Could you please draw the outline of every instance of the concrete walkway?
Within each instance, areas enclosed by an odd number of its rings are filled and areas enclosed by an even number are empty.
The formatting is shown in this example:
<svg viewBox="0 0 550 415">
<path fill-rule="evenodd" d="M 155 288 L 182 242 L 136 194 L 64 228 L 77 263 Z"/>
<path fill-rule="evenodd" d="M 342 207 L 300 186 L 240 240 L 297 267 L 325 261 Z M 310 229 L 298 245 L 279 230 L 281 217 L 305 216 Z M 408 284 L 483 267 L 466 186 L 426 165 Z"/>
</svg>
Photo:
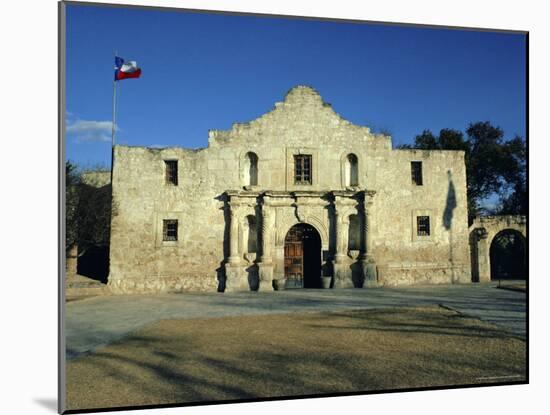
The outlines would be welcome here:
<svg viewBox="0 0 550 415">
<path fill-rule="evenodd" d="M 67 359 L 73 358 L 108 344 L 149 323 L 164 319 L 185 319 L 274 314 L 297 312 L 308 312 L 404 307 L 439 304 L 471 316 L 496 324 L 517 335 L 525 337 L 526 329 L 526 293 L 496 288 L 496 284 L 468 284 L 464 285 L 441 285 L 388 288 L 331 290 L 318 290 L 308 289 L 271 292 L 219 293 L 195 293 L 98 297 L 66 304 L 66 327 Z"/>
</svg>

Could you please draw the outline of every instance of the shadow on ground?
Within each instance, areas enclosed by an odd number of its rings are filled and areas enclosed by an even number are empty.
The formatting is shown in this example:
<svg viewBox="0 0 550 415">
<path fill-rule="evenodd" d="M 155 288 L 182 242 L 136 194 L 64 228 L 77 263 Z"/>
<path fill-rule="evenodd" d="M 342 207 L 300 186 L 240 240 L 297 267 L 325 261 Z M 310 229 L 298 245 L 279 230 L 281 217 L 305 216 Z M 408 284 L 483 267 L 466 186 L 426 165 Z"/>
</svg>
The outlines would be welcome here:
<svg viewBox="0 0 550 415">
<path fill-rule="evenodd" d="M 68 362 L 67 366 L 68 408 L 73 409 L 102 408 L 135 405 L 151 405 L 352 392 L 487 383 L 489 378 L 493 382 L 525 381 L 525 342 L 495 326 L 442 307 L 424 307 L 411 309 L 367 310 L 201 319 L 189 320 L 166 320 L 154 323 L 123 339 L 91 354 Z"/>
</svg>

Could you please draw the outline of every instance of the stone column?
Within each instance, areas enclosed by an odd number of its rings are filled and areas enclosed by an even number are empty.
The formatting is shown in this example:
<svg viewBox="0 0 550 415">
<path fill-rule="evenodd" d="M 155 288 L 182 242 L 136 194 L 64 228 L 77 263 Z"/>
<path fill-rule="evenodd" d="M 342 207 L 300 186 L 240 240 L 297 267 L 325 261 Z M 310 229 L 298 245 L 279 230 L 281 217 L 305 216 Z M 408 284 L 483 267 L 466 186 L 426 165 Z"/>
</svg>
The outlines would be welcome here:
<svg viewBox="0 0 550 415">
<path fill-rule="evenodd" d="M 376 263 L 372 251 L 372 228 L 370 206 L 371 208 L 372 203 L 365 194 L 365 199 L 363 205 L 363 235 L 364 245 L 363 254 L 361 260 L 363 279 L 363 287 L 365 288 L 377 285 L 377 278 Z"/>
<path fill-rule="evenodd" d="M 238 250 L 238 216 L 237 205 L 230 203 L 230 232 L 229 239 L 230 245 L 230 255 L 225 266 L 225 291 L 244 291 L 249 289 L 244 273 L 244 268 Z"/>
<path fill-rule="evenodd" d="M 491 282 L 490 267 L 490 255 L 488 243 L 488 234 L 484 227 L 476 229 L 477 243 L 477 253 L 479 278 L 479 282 Z"/>
<path fill-rule="evenodd" d="M 261 238 L 261 251 L 262 253 L 261 258 L 258 264 L 259 268 L 259 291 L 273 291 L 273 267 L 271 249 L 272 221 L 272 212 L 270 207 L 264 203 L 262 206 L 262 215 Z"/>
<path fill-rule="evenodd" d="M 77 273 L 77 270 L 78 247 L 76 244 L 71 247 L 71 248 L 68 253 L 66 259 L 66 276 L 67 280 L 73 280 Z"/>
<path fill-rule="evenodd" d="M 337 209 L 336 204 L 334 205 L 335 235 L 335 263 L 341 263 L 344 257 L 342 239 L 342 232 L 343 228 L 341 215 Z"/>
<path fill-rule="evenodd" d="M 228 259 L 230 264 L 239 264 L 240 260 L 238 249 L 238 216 L 236 210 L 234 206 L 230 204 L 230 249 L 230 255 Z"/>
<path fill-rule="evenodd" d="M 336 249 L 333 267 L 334 271 L 333 280 L 333 288 L 348 288 L 353 287 L 353 282 L 351 276 L 351 271 L 349 267 L 348 261 L 345 261 L 346 257 L 344 249 L 347 243 L 344 239 L 347 232 L 346 230 L 349 225 L 349 221 L 344 220 L 335 203 L 335 237 Z"/>
</svg>

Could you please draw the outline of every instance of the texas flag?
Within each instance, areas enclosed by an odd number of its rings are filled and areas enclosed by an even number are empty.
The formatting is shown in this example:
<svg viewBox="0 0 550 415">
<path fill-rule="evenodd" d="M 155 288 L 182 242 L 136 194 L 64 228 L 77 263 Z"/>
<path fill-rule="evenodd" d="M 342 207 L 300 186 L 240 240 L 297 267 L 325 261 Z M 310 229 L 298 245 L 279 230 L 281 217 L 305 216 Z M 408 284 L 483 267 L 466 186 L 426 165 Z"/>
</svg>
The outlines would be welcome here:
<svg viewBox="0 0 550 415">
<path fill-rule="evenodd" d="M 125 62 L 121 57 L 115 56 L 115 81 L 132 78 L 139 78 L 141 74 L 141 69 L 137 67 L 137 63 L 135 61 L 131 61 Z"/>
</svg>

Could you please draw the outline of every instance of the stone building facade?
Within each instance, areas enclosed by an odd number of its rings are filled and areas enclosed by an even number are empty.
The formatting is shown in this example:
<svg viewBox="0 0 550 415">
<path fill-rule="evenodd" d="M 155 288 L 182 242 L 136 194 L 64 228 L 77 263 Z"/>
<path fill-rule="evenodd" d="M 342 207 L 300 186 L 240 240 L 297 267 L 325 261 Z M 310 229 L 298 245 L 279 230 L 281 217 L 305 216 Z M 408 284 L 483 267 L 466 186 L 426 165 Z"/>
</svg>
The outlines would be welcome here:
<svg viewBox="0 0 550 415">
<path fill-rule="evenodd" d="M 109 285 L 114 292 L 205 291 L 272 290 L 276 287 L 320 287 L 321 276 L 331 277 L 331 287 L 338 288 L 424 283 L 470 282 L 470 269 L 464 153 L 460 151 L 432 151 L 393 149 L 390 136 L 372 133 L 368 127 L 354 125 L 337 114 L 311 87 L 298 86 L 289 91 L 283 101 L 276 103 L 273 110 L 248 123 L 234 124 L 229 131 L 210 131 L 206 148 L 198 149 L 115 146 L 112 180 L 113 203 L 117 204 L 117 213 L 112 219 Z"/>
</svg>

